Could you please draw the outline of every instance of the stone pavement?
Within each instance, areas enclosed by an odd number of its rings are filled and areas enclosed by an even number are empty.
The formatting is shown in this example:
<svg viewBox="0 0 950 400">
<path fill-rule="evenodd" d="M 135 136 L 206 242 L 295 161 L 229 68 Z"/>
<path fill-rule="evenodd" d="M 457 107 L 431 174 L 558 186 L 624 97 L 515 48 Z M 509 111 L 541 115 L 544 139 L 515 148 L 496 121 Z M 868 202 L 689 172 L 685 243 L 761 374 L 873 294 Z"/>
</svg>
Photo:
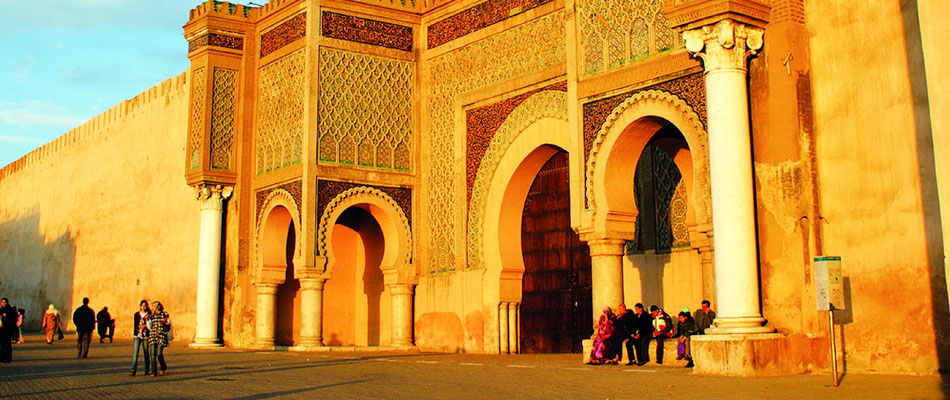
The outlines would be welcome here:
<svg viewBox="0 0 950 400">
<path fill-rule="evenodd" d="M 99 344 L 95 338 L 87 360 L 76 359 L 75 335 L 67 335 L 66 340 L 48 346 L 39 334 L 27 334 L 27 343 L 14 346 L 14 363 L 0 365 L 0 399 L 260 399 L 283 398 L 373 399 L 377 398 L 452 399 L 510 398 L 521 399 L 619 399 L 623 398 L 676 399 L 809 399 L 820 398 L 855 399 L 943 399 L 950 390 L 939 377 L 923 377 L 847 374 L 838 388 L 832 387 L 830 375 L 805 375 L 771 378 L 729 378 L 696 376 L 670 357 L 666 365 L 626 366 L 589 366 L 578 363 L 579 355 L 477 355 L 410 352 L 323 352 L 317 353 L 190 349 L 180 341 L 166 349 L 167 372 L 163 377 L 144 376 L 140 365 L 138 376 L 130 377 L 131 339 L 118 340 L 112 344 Z"/>
</svg>

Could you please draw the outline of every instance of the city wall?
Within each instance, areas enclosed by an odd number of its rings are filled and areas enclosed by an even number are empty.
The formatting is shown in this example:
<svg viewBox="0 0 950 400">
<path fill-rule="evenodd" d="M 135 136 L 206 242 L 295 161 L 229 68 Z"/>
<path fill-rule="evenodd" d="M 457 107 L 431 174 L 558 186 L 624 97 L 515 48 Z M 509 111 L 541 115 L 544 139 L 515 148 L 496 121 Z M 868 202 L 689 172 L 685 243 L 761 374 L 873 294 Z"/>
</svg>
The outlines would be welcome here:
<svg viewBox="0 0 950 400">
<path fill-rule="evenodd" d="M 193 335 L 195 303 L 194 266 L 197 260 L 198 208 L 191 189 L 185 185 L 180 172 L 184 157 L 186 120 L 188 108 L 188 74 L 183 72 L 119 104 L 0 170 L 0 296 L 9 297 L 13 305 L 26 310 L 26 330 L 40 329 L 42 314 L 51 302 L 59 309 L 68 330 L 72 330 L 71 313 L 86 296 L 90 297 L 90 306 L 97 312 L 107 306 L 116 322 L 116 337 L 131 336 L 131 318 L 141 299 L 160 300 L 171 316 L 177 337 L 186 340 Z"/>
</svg>

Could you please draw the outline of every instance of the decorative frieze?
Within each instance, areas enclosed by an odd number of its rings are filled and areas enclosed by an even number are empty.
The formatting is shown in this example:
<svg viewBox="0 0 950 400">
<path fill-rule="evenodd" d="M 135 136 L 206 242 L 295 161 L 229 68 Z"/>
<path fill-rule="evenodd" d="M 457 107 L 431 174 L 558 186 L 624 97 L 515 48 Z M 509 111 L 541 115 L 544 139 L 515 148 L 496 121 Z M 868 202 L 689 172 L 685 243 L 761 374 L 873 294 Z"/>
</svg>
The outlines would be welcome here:
<svg viewBox="0 0 950 400">
<path fill-rule="evenodd" d="M 206 68 L 202 67 L 194 70 L 192 82 L 192 97 L 190 125 L 189 160 L 190 169 L 196 169 L 201 167 L 200 160 L 201 142 L 204 132 L 204 120 L 205 112 L 204 108 L 206 88 L 205 84 Z"/>
<path fill-rule="evenodd" d="M 243 50 L 243 38 L 233 36 L 214 33 L 207 33 L 207 34 L 199 36 L 189 41 L 189 53 L 205 46 L 212 46 L 226 48 L 236 50 Z"/>
<path fill-rule="evenodd" d="M 303 209 L 301 205 L 302 197 L 302 183 L 299 179 L 291 182 L 285 183 L 278 186 L 265 189 L 259 191 L 255 193 L 256 201 L 256 211 L 254 215 L 260 215 L 261 211 L 268 196 L 275 190 L 281 189 L 286 191 L 291 194 L 293 200 L 297 207 L 298 211 Z M 298 213 L 298 218 L 302 217 Z M 258 221 L 259 224 L 262 221 Z"/>
<path fill-rule="evenodd" d="M 428 48 L 431 49 L 517 15 L 553 0 L 488 0 L 428 26 L 427 31 Z"/>
<path fill-rule="evenodd" d="M 257 108 L 256 156 L 257 160 L 256 171 L 259 174 L 297 163 L 302 160 L 303 137 L 304 91 L 305 61 L 303 48 L 264 66 L 260 69 Z"/>
<path fill-rule="evenodd" d="M 234 132 L 234 104 L 237 71 L 220 68 L 214 68 L 213 77 L 212 111 L 210 153 L 212 169 L 221 169 L 226 170 L 230 169 L 230 157 L 232 152 Z"/>
<path fill-rule="evenodd" d="M 396 187 L 336 181 L 317 179 L 317 211 L 316 215 L 323 215 L 329 203 L 340 194 L 350 189 L 358 187 L 369 187 L 380 191 L 391 197 L 402 210 L 406 217 L 410 228 L 412 223 L 412 188 Z"/>
<path fill-rule="evenodd" d="M 306 22 L 307 20 L 306 11 L 293 17 L 261 35 L 260 44 L 260 56 L 263 57 L 298 39 L 302 38 L 306 36 Z"/>
<path fill-rule="evenodd" d="M 327 11 L 323 11 L 321 28 L 322 36 L 379 46 L 406 51 L 412 51 L 413 43 L 413 32 L 411 27 Z"/>
</svg>

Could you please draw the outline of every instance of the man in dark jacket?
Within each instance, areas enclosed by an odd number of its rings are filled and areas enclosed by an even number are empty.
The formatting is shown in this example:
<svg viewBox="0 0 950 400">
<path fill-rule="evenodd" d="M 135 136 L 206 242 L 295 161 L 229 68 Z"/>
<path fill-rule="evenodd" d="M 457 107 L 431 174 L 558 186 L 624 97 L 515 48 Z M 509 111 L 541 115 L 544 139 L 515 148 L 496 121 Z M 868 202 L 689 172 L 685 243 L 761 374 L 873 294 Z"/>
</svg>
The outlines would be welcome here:
<svg viewBox="0 0 950 400">
<path fill-rule="evenodd" d="M 104 308 L 97 313 L 96 318 L 98 329 L 98 334 L 100 337 L 100 343 L 103 343 L 103 339 L 108 338 L 110 343 L 114 342 L 113 341 L 114 325 L 114 321 L 108 311 L 107 307 L 102 307 Z"/>
<path fill-rule="evenodd" d="M 635 324 L 636 330 L 634 334 L 636 349 L 638 365 L 642 366 L 649 362 L 649 355 L 648 350 L 653 331 L 653 319 L 651 315 L 644 310 L 644 306 L 640 303 L 635 304 L 634 312 L 637 317 Z"/>
<path fill-rule="evenodd" d="M 88 306 L 89 298 L 83 298 L 83 305 L 76 309 L 73 315 L 73 321 L 77 331 L 77 340 L 78 358 L 87 358 L 89 348 L 91 340 L 91 335 L 95 327 L 95 312 Z"/>
<path fill-rule="evenodd" d="M 12 361 L 12 335 L 16 330 L 17 316 L 17 312 L 9 303 L 7 297 L 0 299 L 0 362 L 8 363 Z"/>
<path fill-rule="evenodd" d="M 636 321 L 636 317 L 634 313 L 626 308 L 625 304 L 620 304 L 618 314 L 618 331 L 620 335 L 617 344 L 618 362 L 622 361 L 622 346 L 625 341 L 626 343 L 625 347 L 627 348 L 628 361 L 627 365 L 632 365 L 635 361 L 635 355 L 632 349 L 633 343 L 637 340 L 632 337 L 636 331 L 635 323 Z"/>
<path fill-rule="evenodd" d="M 699 333 L 695 322 L 691 315 L 686 311 L 678 313 L 678 321 L 676 327 L 676 333 L 672 338 L 679 338 L 679 344 L 684 344 L 683 353 L 684 354 L 678 355 L 677 360 L 685 358 L 687 361 L 686 367 L 690 368 L 694 366 L 691 355 L 690 342 L 690 337 Z"/>
</svg>

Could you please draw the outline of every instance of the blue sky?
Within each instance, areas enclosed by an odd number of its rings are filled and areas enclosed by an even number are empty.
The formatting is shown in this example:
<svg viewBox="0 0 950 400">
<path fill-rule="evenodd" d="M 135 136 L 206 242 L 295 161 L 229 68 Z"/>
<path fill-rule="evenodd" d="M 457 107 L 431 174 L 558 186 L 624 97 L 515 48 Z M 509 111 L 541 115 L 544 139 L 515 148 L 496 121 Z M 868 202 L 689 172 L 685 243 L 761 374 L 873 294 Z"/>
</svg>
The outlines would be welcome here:
<svg viewBox="0 0 950 400">
<path fill-rule="evenodd" d="M 203 0 L 163 0 L 153 1 L 131 0 L 0 0 L 0 63 L 0 168 L 8 164 L 117 104 L 138 94 L 168 78 L 183 72 L 189 65 L 182 27 L 188 20 L 189 11 Z"/>
</svg>

